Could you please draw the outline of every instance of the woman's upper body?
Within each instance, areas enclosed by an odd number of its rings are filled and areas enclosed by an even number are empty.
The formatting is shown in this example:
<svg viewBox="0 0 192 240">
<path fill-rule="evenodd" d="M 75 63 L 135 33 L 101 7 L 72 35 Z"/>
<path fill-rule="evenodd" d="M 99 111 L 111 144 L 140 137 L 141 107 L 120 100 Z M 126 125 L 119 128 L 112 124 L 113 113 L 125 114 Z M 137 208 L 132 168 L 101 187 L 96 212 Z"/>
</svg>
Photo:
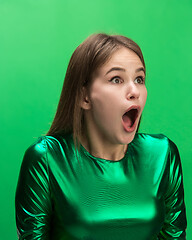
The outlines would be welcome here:
<svg viewBox="0 0 192 240">
<path fill-rule="evenodd" d="M 183 190 L 182 172 L 179 154 L 176 145 L 166 137 L 162 135 L 136 134 L 134 139 L 129 145 L 124 157 L 116 162 L 92 156 L 81 144 L 79 151 L 75 151 L 72 134 L 42 137 L 26 151 L 22 165 L 16 195 L 16 214 L 19 239 L 86 240 L 128 240 L 175 239 L 185 239 L 186 217 Z"/>
<path fill-rule="evenodd" d="M 185 239 L 186 218 L 183 191 L 181 164 L 177 149 L 173 143 L 165 137 L 158 135 L 137 134 L 143 109 L 147 98 L 147 91 L 145 83 L 145 64 L 141 50 L 135 42 L 128 38 L 117 35 L 95 34 L 86 39 L 73 53 L 68 66 L 60 99 L 55 117 L 47 136 L 42 138 L 26 152 L 22 166 L 16 196 L 16 211 L 19 239 L 44 239 L 65 240 L 74 239 L 100 240 L 104 239 L 118 240 L 181 239 Z M 80 146 L 80 151 L 75 151 Z M 63 134 L 68 132 L 72 135 Z"/>
</svg>

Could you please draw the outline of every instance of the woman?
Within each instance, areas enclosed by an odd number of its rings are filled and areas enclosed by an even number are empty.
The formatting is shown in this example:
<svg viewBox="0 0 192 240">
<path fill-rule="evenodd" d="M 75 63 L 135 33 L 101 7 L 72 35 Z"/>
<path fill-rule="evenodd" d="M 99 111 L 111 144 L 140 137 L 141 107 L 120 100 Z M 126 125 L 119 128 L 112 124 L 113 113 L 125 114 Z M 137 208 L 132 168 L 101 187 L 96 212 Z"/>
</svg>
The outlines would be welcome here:
<svg viewBox="0 0 192 240">
<path fill-rule="evenodd" d="M 186 216 L 184 200 L 182 173 L 180 158 L 176 145 L 164 135 L 153 135 L 137 133 L 140 119 L 147 97 L 147 92 L 145 84 L 145 65 L 142 53 L 138 45 L 132 40 L 122 36 L 111 36 L 104 34 L 95 34 L 86 39 L 75 51 L 72 56 L 68 67 L 60 100 L 55 118 L 47 135 L 40 138 L 26 151 L 22 165 L 16 195 L 16 217 L 19 239 L 52 239 L 57 240 L 64 239 L 105 240 L 117 240 L 186 239 Z"/>
</svg>

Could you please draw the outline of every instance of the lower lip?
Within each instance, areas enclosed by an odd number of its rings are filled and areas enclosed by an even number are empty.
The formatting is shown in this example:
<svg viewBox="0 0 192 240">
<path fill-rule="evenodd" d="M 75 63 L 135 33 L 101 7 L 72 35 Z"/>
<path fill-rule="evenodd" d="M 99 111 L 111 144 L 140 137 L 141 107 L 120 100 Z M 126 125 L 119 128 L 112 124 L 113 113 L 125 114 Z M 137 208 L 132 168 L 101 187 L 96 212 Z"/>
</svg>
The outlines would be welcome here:
<svg viewBox="0 0 192 240">
<path fill-rule="evenodd" d="M 135 129 L 137 125 L 137 119 L 136 119 L 132 127 L 127 127 L 123 120 L 122 121 L 123 126 L 125 131 L 128 132 L 133 132 Z"/>
</svg>

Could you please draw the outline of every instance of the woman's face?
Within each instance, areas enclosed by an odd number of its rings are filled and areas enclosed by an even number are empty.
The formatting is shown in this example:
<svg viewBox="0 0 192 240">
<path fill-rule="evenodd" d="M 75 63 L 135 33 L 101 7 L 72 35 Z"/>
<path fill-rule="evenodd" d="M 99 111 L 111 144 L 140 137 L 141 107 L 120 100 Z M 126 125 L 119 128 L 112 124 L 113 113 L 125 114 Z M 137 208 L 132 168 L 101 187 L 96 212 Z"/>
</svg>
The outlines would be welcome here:
<svg viewBox="0 0 192 240">
<path fill-rule="evenodd" d="M 102 143 L 121 144 L 127 144 L 131 142 L 135 135 L 141 114 L 145 105 L 147 94 L 145 83 L 145 71 L 142 63 L 139 57 L 132 51 L 123 47 L 113 54 L 109 61 L 100 68 L 94 78 L 89 92 L 86 96 L 86 101 L 81 105 L 85 110 L 85 120 L 88 127 L 88 131 L 91 131 L 91 135 L 96 136 Z"/>
</svg>

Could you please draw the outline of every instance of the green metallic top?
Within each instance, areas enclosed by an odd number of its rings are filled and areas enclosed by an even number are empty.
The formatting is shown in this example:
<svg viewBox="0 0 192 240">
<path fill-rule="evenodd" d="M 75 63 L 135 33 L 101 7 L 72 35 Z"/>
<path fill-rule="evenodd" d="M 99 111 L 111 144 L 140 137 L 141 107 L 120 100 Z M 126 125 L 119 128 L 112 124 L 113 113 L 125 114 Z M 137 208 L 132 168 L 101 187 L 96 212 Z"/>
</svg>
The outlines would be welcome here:
<svg viewBox="0 0 192 240">
<path fill-rule="evenodd" d="M 57 240 L 140 240 L 163 239 L 186 239 L 186 216 L 184 200 L 182 173 L 180 158 L 176 145 L 164 135 L 137 134 L 129 145 L 125 156 L 119 161 L 106 160 L 92 156 L 81 144 L 80 149 L 76 153 L 72 134 L 42 137 L 26 151 L 20 173 L 16 194 L 16 219 L 19 239 L 34 240 L 52 239 Z"/>
</svg>

